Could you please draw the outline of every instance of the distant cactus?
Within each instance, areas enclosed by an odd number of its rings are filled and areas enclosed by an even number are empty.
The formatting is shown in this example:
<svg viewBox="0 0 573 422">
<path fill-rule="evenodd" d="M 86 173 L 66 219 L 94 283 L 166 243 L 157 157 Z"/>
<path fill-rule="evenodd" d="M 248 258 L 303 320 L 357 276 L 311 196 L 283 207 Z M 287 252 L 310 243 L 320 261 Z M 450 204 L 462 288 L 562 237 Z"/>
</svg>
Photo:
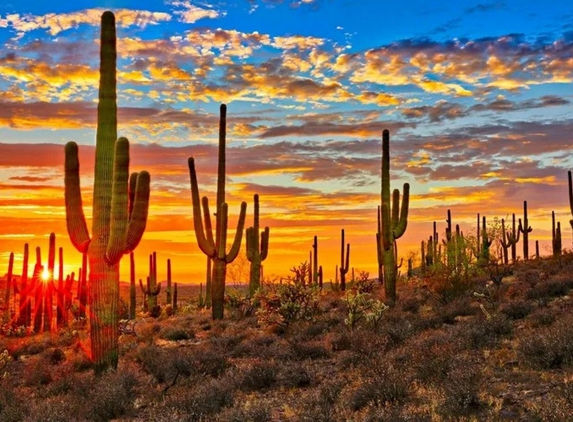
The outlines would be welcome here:
<svg viewBox="0 0 573 422">
<path fill-rule="evenodd" d="M 569 195 L 570 211 L 573 216 L 573 189 L 572 172 L 568 170 L 568 191 Z M 573 219 L 571 219 L 570 222 L 571 227 L 573 228 Z"/>
<path fill-rule="evenodd" d="M 400 193 L 398 189 L 394 190 L 392 196 L 392 203 L 390 197 L 390 161 L 389 142 L 390 138 L 388 130 L 384 130 L 382 142 L 381 211 L 381 227 L 382 231 L 377 236 L 377 242 L 380 243 L 378 261 L 379 265 L 383 265 L 384 271 L 385 296 L 389 306 L 394 306 L 396 299 L 397 257 L 397 249 L 396 240 L 402 236 L 405 232 L 407 227 L 407 222 L 409 202 L 409 183 L 404 183 L 403 190 L 402 205 L 400 208 Z"/>
<path fill-rule="evenodd" d="M 167 283 L 166 294 L 166 305 L 171 306 L 172 304 L 172 286 L 171 265 L 171 261 L 169 258 L 167 261 L 167 278 L 166 285 Z"/>
<path fill-rule="evenodd" d="M 48 262 L 47 265 L 47 280 L 44 280 L 44 301 L 43 330 L 45 332 L 50 332 L 53 314 L 53 302 L 54 280 L 55 259 L 56 251 L 56 240 L 55 233 L 51 233 L 49 237 Z"/>
<path fill-rule="evenodd" d="M 516 246 L 519 241 L 520 237 L 520 230 L 516 227 L 516 223 L 515 212 L 512 215 L 512 230 L 506 232 L 506 241 L 509 246 L 511 246 L 512 263 L 515 263 L 517 259 Z"/>
<path fill-rule="evenodd" d="M 523 250 L 524 260 L 529 260 L 529 233 L 533 231 L 530 225 L 529 227 L 527 208 L 527 201 L 524 201 L 524 214 L 523 225 L 521 219 L 519 219 L 519 230 L 523 235 Z"/>
<path fill-rule="evenodd" d="M 147 278 L 147 285 L 145 289 L 140 278 L 140 287 L 144 294 L 147 301 L 147 311 L 150 315 L 154 317 L 158 317 L 160 313 L 160 308 L 158 304 L 158 296 L 161 290 L 161 283 L 157 283 L 157 260 L 156 251 L 149 255 L 149 275 Z"/>
<path fill-rule="evenodd" d="M 212 304 L 212 277 L 213 273 L 212 266 L 212 258 L 208 256 L 207 257 L 206 283 L 205 304 L 206 309 L 210 309 Z"/>
<path fill-rule="evenodd" d="M 349 242 L 346 246 L 346 255 L 345 252 L 345 247 L 344 243 L 345 237 L 345 233 L 344 229 L 341 229 L 341 261 L 339 269 L 340 273 L 340 290 L 345 292 L 346 288 L 346 275 L 349 271 L 349 267 L 350 245 Z"/>
<path fill-rule="evenodd" d="M 219 144 L 216 213 L 216 236 L 213 235 L 211 220 L 207 198 L 203 196 L 202 205 L 199 199 L 199 191 L 196 170 L 193 156 L 188 159 L 188 164 L 190 173 L 194 228 L 197 243 L 204 254 L 213 259 L 214 263 L 212 282 L 212 319 L 223 319 L 226 273 L 226 266 L 236 258 L 240 249 L 246 213 L 246 202 L 242 202 L 235 238 L 230 251 L 226 252 L 227 240 L 228 206 L 225 200 L 226 156 L 225 150 L 226 134 L 226 105 L 222 104 L 220 109 Z M 205 222 L 205 227 L 203 227 L 203 219 L 201 213 L 201 205 L 203 209 L 203 215 Z"/>
<path fill-rule="evenodd" d="M 552 211 L 552 248 L 553 256 L 557 257 L 561 256 L 562 250 L 562 244 L 561 229 L 560 222 L 556 223 L 555 218 L 555 213 L 556 212 Z"/>
<path fill-rule="evenodd" d="M 19 290 L 19 295 L 20 299 L 19 304 L 19 315 L 18 324 L 22 326 L 29 327 L 31 323 L 31 302 L 29 296 L 31 292 L 31 283 L 29 283 L 28 276 L 29 250 L 29 246 L 27 242 L 24 246 L 23 262 L 22 269 L 21 284 Z"/>
<path fill-rule="evenodd" d="M 505 229 L 505 220 L 501 218 L 501 230 L 502 230 L 500 242 L 502 249 L 503 264 L 508 265 L 509 263 L 508 248 L 509 250 L 510 245 L 507 239 L 507 233 Z"/>
<path fill-rule="evenodd" d="M 493 239 L 489 239 L 489 236 L 487 230 L 486 218 L 484 215 L 482 218 L 483 225 L 482 223 L 482 234 L 481 247 L 478 259 L 485 263 L 489 263 L 490 253 L 490 248 L 493 242 Z"/>
<path fill-rule="evenodd" d="M 267 258 L 269 242 L 269 227 L 265 227 L 264 231 L 260 235 L 260 244 L 259 241 L 259 194 L 254 194 L 254 225 L 246 229 L 246 237 L 247 259 L 251 263 L 250 268 L 249 296 L 253 297 L 260 286 L 261 278 L 261 263 Z"/>
<path fill-rule="evenodd" d="M 90 238 L 82 205 L 79 175 L 78 146 L 70 141 L 65 148 L 65 194 L 67 227 L 73 245 L 82 253 L 88 252 L 90 271 L 90 321 L 91 355 L 97 375 L 110 367 L 116 369 L 118 364 L 119 302 L 119 263 L 123 254 L 133 251 L 139 243 L 146 226 L 149 201 L 149 173 L 144 171 L 132 175 L 129 184 L 129 141 L 125 138 L 117 139 L 116 48 L 115 16 L 108 10 L 102 14 L 101 23 L 99 100 L 98 104 L 93 203 L 93 218 L 92 237 Z"/>
<path fill-rule="evenodd" d="M 312 285 L 317 285 L 319 284 L 318 263 L 318 237 L 315 235 L 313 239 L 313 243 L 312 248 L 313 248 L 311 258 L 312 266 L 311 264 L 312 270 L 311 277 L 309 277 L 309 279 Z"/>
<path fill-rule="evenodd" d="M 12 278 L 13 274 L 14 254 L 12 251 L 9 256 L 8 272 L 6 278 L 6 286 L 4 304 L 4 315 L 3 319 L 6 324 L 11 320 L 10 309 L 9 302 L 10 304 L 10 295 L 11 287 L 13 283 Z"/>
<path fill-rule="evenodd" d="M 34 289 L 34 294 L 35 298 L 34 302 L 33 319 L 33 328 L 35 333 L 40 333 L 42 330 L 43 302 L 44 292 L 44 284 L 42 278 L 44 267 L 41 263 L 41 251 L 40 247 L 36 247 L 36 263 L 34 267 L 32 282 Z"/>
</svg>

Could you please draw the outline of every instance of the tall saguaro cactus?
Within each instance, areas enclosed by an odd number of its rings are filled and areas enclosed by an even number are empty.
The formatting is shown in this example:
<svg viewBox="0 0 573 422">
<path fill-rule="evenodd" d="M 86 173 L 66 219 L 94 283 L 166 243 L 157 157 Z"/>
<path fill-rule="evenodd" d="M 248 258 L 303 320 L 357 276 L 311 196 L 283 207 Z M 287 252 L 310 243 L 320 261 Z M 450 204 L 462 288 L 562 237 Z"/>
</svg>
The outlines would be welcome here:
<svg viewBox="0 0 573 422">
<path fill-rule="evenodd" d="M 9 302 L 10 302 L 10 288 L 13 283 L 12 279 L 13 271 L 14 258 L 14 254 L 12 251 L 9 256 L 8 271 L 6 279 L 6 286 L 4 304 L 4 322 L 9 322 L 11 318 Z"/>
<path fill-rule="evenodd" d="M 344 243 L 345 239 L 345 233 L 344 229 L 341 229 L 341 263 L 339 268 L 340 274 L 340 290 L 345 292 L 346 288 L 346 275 L 349 271 L 349 267 L 350 245 L 349 242 L 346 246 L 346 255 L 345 252 L 345 247 Z"/>
<path fill-rule="evenodd" d="M 269 242 L 269 227 L 265 227 L 264 231 L 260 235 L 260 244 L 259 241 L 259 194 L 254 194 L 254 225 L 246 229 L 246 238 L 247 258 L 250 263 L 250 272 L 249 293 L 252 298 L 260 286 L 261 274 L 261 263 L 267 258 Z"/>
<path fill-rule="evenodd" d="M 73 245 L 82 253 L 87 252 L 90 272 L 88 297 L 91 345 L 91 357 L 95 365 L 95 372 L 100 373 L 109 367 L 116 368 L 118 361 L 118 337 L 119 263 L 122 255 L 135 249 L 141 239 L 146 226 L 149 200 L 149 172 L 132 173 L 129 184 L 129 141 L 125 138 L 117 139 L 116 48 L 115 16 L 107 10 L 102 16 L 101 26 L 99 100 L 98 104 L 93 205 L 92 237 L 90 238 L 82 206 L 79 173 L 78 146 L 72 141 L 65 146 L 65 194 L 67 227 Z"/>
<path fill-rule="evenodd" d="M 533 231 L 530 225 L 529 227 L 527 208 L 527 201 L 524 201 L 524 214 L 523 225 L 521 219 L 519 219 L 519 230 L 523 235 L 523 248 L 524 260 L 529 260 L 529 233 Z"/>
<path fill-rule="evenodd" d="M 388 130 L 384 130 L 382 136 L 382 150 L 381 203 L 381 220 L 380 225 L 382 230 L 377 237 L 377 242 L 381 245 L 378 249 L 380 253 L 378 257 L 379 265 L 383 265 L 384 271 L 385 296 L 389 306 L 394 306 L 396 299 L 396 285 L 397 271 L 396 267 L 397 259 L 397 251 L 396 240 L 406 232 L 409 203 L 409 184 L 404 182 L 403 189 L 402 204 L 400 208 L 400 193 L 398 189 L 394 190 L 392 196 L 392 204 L 390 196 L 390 159 L 389 146 L 390 136 Z"/>
<path fill-rule="evenodd" d="M 194 230 L 198 245 L 204 254 L 213 259 L 212 294 L 212 319 L 223 319 L 226 272 L 227 264 L 231 263 L 237 256 L 240 249 L 246 213 L 246 202 L 242 202 L 240 213 L 234 240 L 229 253 L 227 249 L 228 206 L 225 200 L 226 156 L 225 146 L 226 140 L 226 105 L 222 104 L 220 109 L 218 165 L 217 188 L 216 217 L 216 235 L 213 234 L 211 219 L 207 197 L 202 198 L 203 215 L 205 222 L 204 228 L 201 212 L 201 207 L 194 157 L 189 157 L 188 164 L 190 174 L 191 192 L 193 210 Z"/>
</svg>

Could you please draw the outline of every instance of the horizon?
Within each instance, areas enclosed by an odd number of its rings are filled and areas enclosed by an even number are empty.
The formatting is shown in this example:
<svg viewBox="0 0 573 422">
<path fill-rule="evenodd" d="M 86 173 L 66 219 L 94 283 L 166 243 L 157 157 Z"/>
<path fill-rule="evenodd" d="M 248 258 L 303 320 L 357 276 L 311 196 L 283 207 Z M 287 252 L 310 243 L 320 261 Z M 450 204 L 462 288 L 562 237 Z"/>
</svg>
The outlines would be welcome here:
<svg viewBox="0 0 573 422">
<path fill-rule="evenodd" d="M 308 260 L 314 235 L 318 235 L 319 259 L 327 283 L 340 259 L 340 230 L 345 228 L 345 241 L 351 244 L 350 266 L 377 276 L 375 233 L 377 207 L 380 203 L 381 130 L 390 129 L 391 190 L 410 182 L 410 209 L 406 234 L 398 240 L 399 256 L 407 259 L 431 233 L 434 220 L 443 239 L 447 209 L 451 209 L 453 220 L 466 233 L 475 232 L 477 212 L 489 220 L 523 218 L 523 201 L 527 199 L 530 224 L 530 254 L 539 239 L 541 255 L 550 254 L 552 210 L 562 225 L 564 249 L 572 247 L 566 171 L 573 169 L 571 154 L 573 82 L 573 6 L 552 0 L 543 7 L 532 1 L 446 2 L 434 6 L 418 0 L 388 5 L 378 1 L 350 2 L 338 0 L 241 0 L 237 2 L 139 1 L 134 9 L 129 1 L 83 1 L 71 3 L 0 5 L 0 88 L 4 93 L 0 117 L 0 274 L 5 275 L 10 251 L 15 253 L 15 273 L 19 274 L 24 243 L 40 248 L 46 261 L 49 232 L 56 232 L 56 247 L 64 247 L 66 274 L 78 270 L 82 256 L 71 246 L 66 229 L 63 190 L 64 143 L 78 142 L 84 208 L 90 229 L 98 72 L 99 17 L 106 8 L 116 13 L 118 41 L 118 134 L 131 140 L 131 171 L 148 170 L 152 176 L 148 226 L 136 253 L 137 279 L 147 272 L 147 255 L 157 250 L 159 279 L 166 273 L 165 260 L 172 260 L 173 282 L 204 283 L 206 258 L 197 246 L 193 229 L 187 158 L 195 155 L 200 191 L 214 206 L 219 104 L 227 103 L 227 201 L 229 205 L 229 238 L 234 232 L 241 200 L 247 202 L 246 228 L 253 224 L 253 194 L 260 195 L 260 226 L 270 226 L 269 256 L 263 264 L 265 276 L 288 276 L 292 267 Z M 128 281 L 129 262 L 124 258 L 120 278 Z"/>
</svg>

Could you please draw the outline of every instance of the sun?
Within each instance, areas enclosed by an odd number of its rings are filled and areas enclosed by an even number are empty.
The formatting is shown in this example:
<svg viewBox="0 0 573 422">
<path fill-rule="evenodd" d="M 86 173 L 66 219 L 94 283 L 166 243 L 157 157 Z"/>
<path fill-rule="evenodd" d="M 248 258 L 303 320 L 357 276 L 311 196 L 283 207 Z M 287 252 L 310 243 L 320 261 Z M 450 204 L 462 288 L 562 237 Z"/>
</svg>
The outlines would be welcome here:
<svg viewBox="0 0 573 422">
<path fill-rule="evenodd" d="M 41 278 L 44 283 L 48 282 L 50 279 L 50 274 L 49 270 L 45 269 L 44 269 L 41 275 Z"/>
</svg>

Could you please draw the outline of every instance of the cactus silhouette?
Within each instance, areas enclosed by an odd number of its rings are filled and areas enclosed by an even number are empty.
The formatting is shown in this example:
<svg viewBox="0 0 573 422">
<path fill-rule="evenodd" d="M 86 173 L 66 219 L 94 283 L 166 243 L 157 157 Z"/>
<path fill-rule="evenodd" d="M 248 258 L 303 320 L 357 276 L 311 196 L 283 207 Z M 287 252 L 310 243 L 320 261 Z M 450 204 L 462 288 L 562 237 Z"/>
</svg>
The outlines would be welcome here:
<svg viewBox="0 0 573 422">
<path fill-rule="evenodd" d="M 78 146 L 72 141 L 65 146 L 65 195 L 67 228 L 72 243 L 81 254 L 87 252 L 89 263 L 89 294 L 91 353 L 96 375 L 109 368 L 117 368 L 118 358 L 118 343 L 119 263 L 122 255 L 135 249 L 141 239 L 146 226 L 149 200 L 149 172 L 133 173 L 128 183 L 129 155 L 129 141 L 125 138 L 117 139 L 116 48 L 115 16 L 107 10 L 102 15 L 101 24 L 99 99 L 98 103 L 93 201 L 92 237 L 90 238 L 82 206 L 79 176 Z"/>
<path fill-rule="evenodd" d="M 158 317 L 160 313 L 160 309 L 158 303 L 158 296 L 161 290 L 161 283 L 157 283 L 157 260 L 156 251 L 149 255 L 149 275 L 147 278 L 147 284 L 145 289 L 143 285 L 141 278 L 139 281 L 140 283 L 140 287 L 144 294 L 144 296 L 147 300 L 147 304 L 146 308 L 150 315 L 154 317 Z"/>
<path fill-rule="evenodd" d="M 6 286 L 4 302 L 4 316 L 3 318 L 5 323 L 9 322 L 11 318 L 10 311 L 10 305 L 9 307 L 10 299 L 10 293 L 11 289 L 10 288 L 13 283 L 12 280 L 13 270 L 14 258 L 14 254 L 12 251 L 9 256 L 8 272 L 6 278 Z"/>
<path fill-rule="evenodd" d="M 556 212 L 552 211 L 552 248 L 553 256 L 557 257 L 561 255 L 562 251 L 562 244 L 561 229 L 560 222 L 556 223 L 555 218 L 555 213 Z"/>
<path fill-rule="evenodd" d="M 377 242 L 381 245 L 378 249 L 379 253 L 378 260 L 379 265 L 383 265 L 384 275 L 385 296 L 389 306 L 394 306 L 396 299 L 397 257 L 397 249 L 396 240 L 402 236 L 405 232 L 407 227 L 407 222 L 409 202 L 409 184 L 404 182 L 403 189 L 402 204 L 400 208 L 400 193 L 398 189 L 394 190 L 392 196 L 392 203 L 390 197 L 390 161 L 389 144 L 390 136 L 388 130 L 384 130 L 382 137 L 382 145 L 381 208 L 381 221 L 380 223 L 381 231 L 377 236 Z"/>
<path fill-rule="evenodd" d="M 519 219 L 519 230 L 523 235 L 523 248 L 524 260 L 529 260 L 529 238 L 528 234 L 533 231 L 530 225 L 529 227 L 527 208 L 527 201 L 524 201 L 524 214 L 523 225 L 521 219 Z"/>
<path fill-rule="evenodd" d="M 226 251 L 227 242 L 228 206 L 225 201 L 226 157 L 225 149 L 226 133 L 226 105 L 222 104 L 220 108 L 219 143 L 217 187 L 216 218 L 216 235 L 213 234 L 211 219 L 207 197 L 202 197 L 202 204 L 200 203 L 197 176 L 193 157 L 188 158 L 188 165 L 190 174 L 191 192 L 193 210 L 194 230 L 198 245 L 202 252 L 213 260 L 213 269 L 211 295 L 212 307 L 212 319 L 223 319 L 226 272 L 226 266 L 236 258 L 240 249 L 246 213 L 246 202 L 242 202 L 237 228 L 232 246 L 229 252 Z M 201 204 L 203 208 L 204 226 L 201 211 Z"/>
<path fill-rule="evenodd" d="M 349 267 L 350 245 L 349 242 L 346 246 L 346 255 L 345 252 L 345 247 L 344 243 L 345 237 L 345 233 L 344 229 L 341 229 L 341 261 L 339 269 L 340 273 L 340 290 L 345 292 L 346 288 L 346 275 L 349 271 Z"/>
<path fill-rule="evenodd" d="M 251 263 L 250 268 L 249 294 L 252 298 L 260 286 L 261 276 L 261 263 L 267 258 L 269 242 L 269 227 L 265 227 L 264 231 L 260 235 L 260 244 L 259 241 L 259 194 L 254 194 L 254 225 L 246 229 L 246 237 L 247 259 Z"/>
<path fill-rule="evenodd" d="M 135 261 L 134 254 L 132 251 L 130 254 L 130 300 L 129 319 L 131 320 L 135 319 L 136 313 L 136 287 L 135 278 L 136 280 L 135 273 Z"/>
</svg>

